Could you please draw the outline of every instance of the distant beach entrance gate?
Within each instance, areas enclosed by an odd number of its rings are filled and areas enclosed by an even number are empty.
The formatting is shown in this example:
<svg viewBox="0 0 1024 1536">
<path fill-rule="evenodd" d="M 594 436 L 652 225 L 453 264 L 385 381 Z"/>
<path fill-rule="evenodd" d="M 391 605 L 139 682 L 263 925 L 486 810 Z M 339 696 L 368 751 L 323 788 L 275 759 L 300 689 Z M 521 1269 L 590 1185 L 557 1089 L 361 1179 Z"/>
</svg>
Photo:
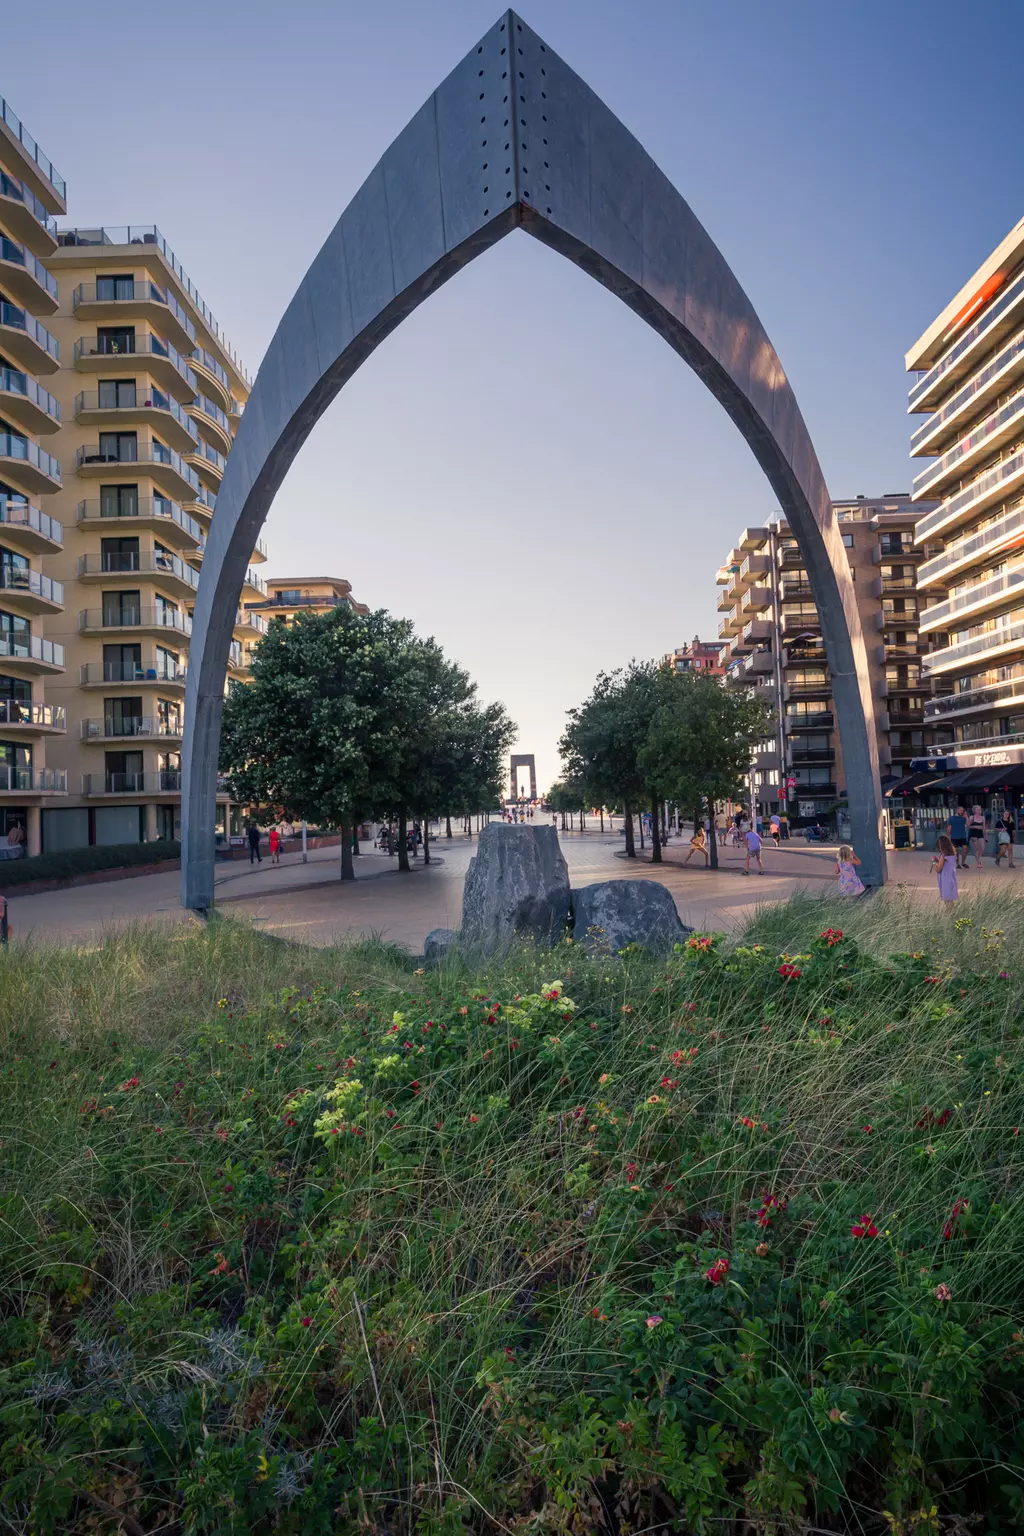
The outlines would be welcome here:
<svg viewBox="0 0 1024 1536">
<path fill-rule="evenodd" d="M 782 366 L 749 301 L 723 258 L 681 196 L 611 110 L 510 10 L 446 79 L 397 138 L 355 195 L 309 269 L 268 347 L 232 447 L 211 526 L 197 595 L 188 673 L 183 773 L 182 902 L 199 911 L 213 905 L 217 758 L 226 664 L 246 566 L 277 489 L 307 436 L 343 386 L 380 342 L 432 292 L 474 258 L 518 227 L 563 254 L 621 298 L 689 363 L 733 419 L 765 472 L 799 545 L 819 610 L 840 729 L 852 834 L 867 884 L 885 881 L 878 757 L 865 647 L 845 553 L 820 466 Z"/>
</svg>

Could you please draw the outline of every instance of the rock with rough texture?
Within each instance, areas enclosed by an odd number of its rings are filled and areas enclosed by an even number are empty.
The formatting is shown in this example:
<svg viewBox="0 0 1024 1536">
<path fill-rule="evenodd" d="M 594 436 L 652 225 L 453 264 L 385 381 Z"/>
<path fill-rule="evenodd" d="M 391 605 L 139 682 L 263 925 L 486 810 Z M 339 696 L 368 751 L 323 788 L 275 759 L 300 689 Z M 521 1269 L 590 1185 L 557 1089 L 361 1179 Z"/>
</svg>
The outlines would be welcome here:
<svg viewBox="0 0 1024 1536">
<path fill-rule="evenodd" d="M 592 952 L 613 954 L 634 943 L 655 954 L 664 955 L 693 931 L 682 924 L 670 892 L 658 882 L 642 879 L 617 879 L 592 884 L 573 891 L 574 926 L 573 933 L 575 942 Z"/>
<path fill-rule="evenodd" d="M 450 929 L 438 928 L 428 932 L 424 942 L 424 958 L 425 962 L 432 965 L 442 963 L 447 957 L 457 938 L 456 933 Z"/>
<path fill-rule="evenodd" d="M 545 947 L 564 938 L 570 910 L 570 889 L 568 872 L 554 827 L 497 823 L 486 826 L 480 834 L 477 853 L 469 863 L 464 888 L 461 939 L 464 948 L 489 953 L 502 950 L 518 939 L 532 941 Z"/>
</svg>

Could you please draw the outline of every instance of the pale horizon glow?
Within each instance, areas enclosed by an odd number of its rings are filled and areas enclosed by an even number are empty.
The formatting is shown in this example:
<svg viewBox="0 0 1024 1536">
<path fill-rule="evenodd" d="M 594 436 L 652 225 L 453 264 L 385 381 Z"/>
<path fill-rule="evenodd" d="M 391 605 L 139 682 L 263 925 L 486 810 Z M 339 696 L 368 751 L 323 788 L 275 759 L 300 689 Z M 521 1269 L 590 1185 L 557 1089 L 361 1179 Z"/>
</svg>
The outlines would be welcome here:
<svg viewBox="0 0 1024 1536">
<path fill-rule="evenodd" d="M 432 296 L 363 366 L 316 429 L 286 480 L 265 528 L 270 575 L 333 573 L 350 581 L 356 599 L 410 618 L 473 674 L 483 699 L 501 698 L 521 727 L 515 751 L 535 754 L 541 790 L 554 779 L 565 711 L 586 696 L 596 672 L 717 635 L 715 571 L 740 530 L 774 515 L 774 495 L 735 428 L 680 359 L 618 300 L 553 252 L 515 232 Z M 1024 13 L 1012 0 L 983 0 L 972 12 L 971 35 L 987 38 L 983 69 L 965 61 L 964 10 L 955 0 L 868 0 L 842 9 L 807 0 L 710 6 L 691 0 L 533 0 L 522 15 L 620 115 L 687 199 L 744 285 L 781 357 L 836 499 L 908 490 L 912 476 L 903 353 L 1022 215 L 1018 72 Z M 70 224 L 157 223 L 252 374 L 315 252 L 372 166 L 435 86 L 497 18 L 494 0 L 449 0 L 430 7 L 407 0 L 291 0 L 286 13 L 272 0 L 133 11 L 131 28 L 110 27 L 70 0 L 6 14 L 2 93 L 68 182 Z"/>
</svg>

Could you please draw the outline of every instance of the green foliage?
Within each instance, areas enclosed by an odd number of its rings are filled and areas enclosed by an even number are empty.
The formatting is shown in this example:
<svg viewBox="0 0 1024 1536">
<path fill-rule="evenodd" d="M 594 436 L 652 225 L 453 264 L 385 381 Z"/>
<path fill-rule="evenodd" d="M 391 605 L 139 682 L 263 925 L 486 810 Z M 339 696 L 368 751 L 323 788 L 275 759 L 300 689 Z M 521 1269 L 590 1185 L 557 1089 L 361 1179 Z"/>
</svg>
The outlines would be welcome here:
<svg viewBox="0 0 1024 1536">
<path fill-rule="evenodd" d="M 721 680 L 704 673 L 692 672 L 679 673 L 665 669 L 658 672 L 655 708 L 639 756 L 640 768 L 658 797 L 689 808 L 742 795 L 754 744 L 770 734 L 773 716 L 770 707 L 749 693 L 727 688 Z"/>
<path fill-rule="evenodd" d="M 119 845 L 95 846 L 70 849 L 35 857 L 3 861 L 0 865 L 0 892 L 36 880 L 68 879 L 75 875 L 106 869 L 118 869 L 145 865 L 180 858 L 180 844 L 176 841 L 167 840 Z"/>
<path fill-rule="evenodd" d="M 649 793 L 650 786 L 640 761 L 640 753 L 649 729 L 657 693 L 657 669 L 650 663 L 632 662 L 628 668 L 598 675 L 593 692 L 581 707 L 569 712 L 567 727 L 558 746 L 569 778 L 593 804 L 614 804 L 620 802 L 634 810 Z"/>
<path fill-rule="evenodd" d="M 1001 927 L 963 903 L 954 927 L 896 894 L 853 909 L 802 901 L 767 912 L 739 945 L 697 934 L 668 961 L 588 959 L 573 946 L 508 958 L 487 972 L 421 971 L 382 944 L 307 955 L 223 922 L 176 936 L 133 935 L 89 953 L 11 951 L 0 956 L 2 1311 L 0 1315 L 0 1520 L 40 1536 L 119 1528 L 230 1536 L 364 1531 L 379 1536 L 453 1536 L 464 1532 L 805 1531 L 919 1533 L 1017 1529 L 1024 1481 L 1022 1275 L 1024 1263 L 1024 1063 L 1019 904 L 1005 903 Z"/>
</svg>

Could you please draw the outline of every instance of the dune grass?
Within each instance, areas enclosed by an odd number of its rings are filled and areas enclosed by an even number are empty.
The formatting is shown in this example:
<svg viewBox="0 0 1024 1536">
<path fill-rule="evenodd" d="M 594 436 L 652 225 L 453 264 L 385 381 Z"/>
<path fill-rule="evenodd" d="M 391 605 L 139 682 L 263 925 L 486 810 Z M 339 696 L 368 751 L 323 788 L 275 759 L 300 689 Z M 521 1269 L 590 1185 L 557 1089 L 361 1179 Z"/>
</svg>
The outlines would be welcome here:
<svg viewBox="0 0 1024 1536">
<path fill-rule="evenodd" d="M 894 889 L 860 904 L 800 899 L 762 909 L 740 943 L 696 940 L 667 960 L 526 951 L 470 973 L 456 961 L 432 972 L 379 940 L 327 951 L 288 947 L 232 921 L 161 934 L 139 928 L 91 950 L 13 949 L 0 956 L 0 1308 L 0 1529 L 16 1532 L 336 1533 L 448 1536 L 464 1532 L 955 1532 L 1014 1529 L 1024 1508 L 1019 1400 L 1024 1390 L 1021 1019 L 1024 902 L 964 899 L 955 915 L 923 907 Z"/>
</svg>

